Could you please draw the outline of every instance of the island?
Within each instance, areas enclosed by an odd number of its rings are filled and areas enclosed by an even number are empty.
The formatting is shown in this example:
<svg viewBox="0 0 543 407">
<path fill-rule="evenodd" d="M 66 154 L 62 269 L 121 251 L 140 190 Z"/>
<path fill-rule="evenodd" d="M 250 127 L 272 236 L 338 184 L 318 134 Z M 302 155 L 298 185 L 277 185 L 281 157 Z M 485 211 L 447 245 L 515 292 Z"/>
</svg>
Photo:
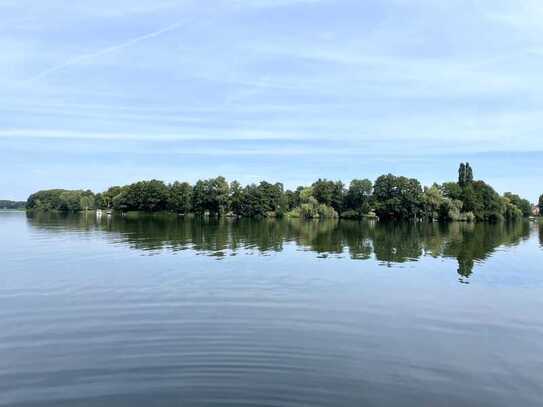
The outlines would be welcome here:
<svg viewBox="0 0 543 407">
<path fill-rule="evenodd" d="M 309 186 L 300 186 L 294 190 L 285 190 L 282 183 L 263 182 L 243 186 L 237 181 L 228 182 L 223 176 L 197 181 L 194 185 L 177 181 L 169 184 L 158 180 L 141 181 L 123 186 L 113 186 L 98 194 L 90 190 L 74 190 L 56 189 L 39 191 L 30 195 L 26 203 L 26 210 L 80 211 L 99 210 L 126 212 L 134 211 L 151 212 L 169 211 L 182 215 L 244 217 L 252 218 L 285 217 L 312 219 L 334 218 L 353 219 L 379 219 L 443 221 L 492 222 L 514 220 L 532 216 L 534 212 L 532 204 L 518 195 L 508 192 L 502 195 L 482 180 L 475 180 L 473 170 L 469 163 L 460 163 L 457 181 L 423 187 L 417 179 L 389 174 L 380 176 L 373 182 L 367 179 L 353 179 L 347 187 L 343 182 L 319 179 Z M 537 207 L 543 209 L 543 194 Z"/>
</svg>

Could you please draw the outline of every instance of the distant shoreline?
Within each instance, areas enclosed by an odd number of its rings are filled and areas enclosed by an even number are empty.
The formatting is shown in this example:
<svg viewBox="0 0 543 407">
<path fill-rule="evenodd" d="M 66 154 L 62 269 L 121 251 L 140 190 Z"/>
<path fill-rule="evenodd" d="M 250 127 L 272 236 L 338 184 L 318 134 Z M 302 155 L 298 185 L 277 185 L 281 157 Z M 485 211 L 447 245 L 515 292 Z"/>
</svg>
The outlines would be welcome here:
<svg viewBox="0 0 543 407">
<path fill-rule="evenodd" d="M 0 210 L 25 210 L 26 208 L 26 201 L 1 200 L 0 198 Z"/>
<path fill-rule="evenodd" d="M 158 180 L 142 181 L 128 185 L 111 187 L 100 194 L 89 190 L 72 190 L 56 189 L 39 191 L 31 195 L 26 202 L 26 210 L 53 210 L 73 212 L 95 209 L 122 212 L 154 212 L 167 211 L 182 215 L 189 214 L 219 217 L 273 218 L 278 217 L 313 219 L 339 218 L 346 219 L 378 219 L 447 221 L 486 222 L 520 219 L 539 215 L 539 210 L 543 205 L 543 195 L 537 207 L 514 193 L 498 194 L 491 186 L 480 180 L 475 180 L 472 168 L 469 163 L 460 163 L 457 181 L 424 187 L 417 179 L 389 174 L 380 176 L 373 182 L 367 179 L 353 179 L 348 186 L 339 181 L 319 179 L 309 186 L 301 186 L 294 190 L 285 190 L 282 183 L 263 182 L 243 186 L 237 181 L 227 182 L 224 177 L 220 177 L 197 181 L 194 186 L 186 182 L 176 182 L 168 184 Z"/>
</svg>

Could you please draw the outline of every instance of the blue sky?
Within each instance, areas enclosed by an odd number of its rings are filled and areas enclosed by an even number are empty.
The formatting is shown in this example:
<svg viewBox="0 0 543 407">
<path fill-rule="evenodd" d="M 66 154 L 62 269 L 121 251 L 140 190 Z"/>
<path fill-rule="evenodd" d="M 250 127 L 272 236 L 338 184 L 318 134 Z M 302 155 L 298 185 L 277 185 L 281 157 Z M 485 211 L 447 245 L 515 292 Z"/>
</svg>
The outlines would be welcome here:
<svg viewBox="0 0 543 407">
<path fill-rule="evenodd" d="M 141 179 L 188 180 L 220 175 L 246 183 L 262 180 L 281 181 L 288 187 L 309 183 L 320 176 L 333 179 L 371 178 L 389 172 L 418 178 L 425 184 L 455 179 L 459 161 L 471 161 L 476 177 L 487 180 L 501 192 L 516 191 L 534 201 L 543 190 L 543 75 L 543 3 L 538 0 L 439 1 L 435 0 L 219 0 L 215 1 L 165 0 L 96 0 L 91 2 L 56 0 L 0 0 L 0 194 L 3 198 L 22 199 L 35 190 L 55 187 L 100 189 Z"/>
</svg>

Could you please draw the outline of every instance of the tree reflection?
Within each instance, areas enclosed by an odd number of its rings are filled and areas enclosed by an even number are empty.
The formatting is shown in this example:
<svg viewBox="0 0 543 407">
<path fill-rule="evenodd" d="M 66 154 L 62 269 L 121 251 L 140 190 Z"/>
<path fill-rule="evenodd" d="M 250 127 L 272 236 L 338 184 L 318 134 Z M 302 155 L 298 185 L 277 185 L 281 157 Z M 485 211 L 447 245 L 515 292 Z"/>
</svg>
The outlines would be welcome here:
<svg viewBox="0 0 543 407">
<path fill-rule="evenodd" d="M 458 263 L 458 274 L 461 282 L 467 282 L 478 262 L 485 261 L 498 247 L 516 245 L 531 235 L 529 222 L 487 224 L 453 223 L 449 224 L 365 222 L 338 220 L 314 221 L 267 219 L 261 221 L 189 217 L 185 218 L 170 214 L 149 214 L 105 215 L 98 217 L 93 213 L 73 214 L 46 212 L 28 213 L 28 221 L 31 226 L 46 230 L 51 233 L 62 233 L 68 231 L 105 234 L 109 239 L 125 244 L 131 248 L 152 253 L 163 250 L 177 251 L 190 249 L 200 253 L 220 259 L 230 255 L 256 252 L 262 254 L 282 251 L 286 245 L 293 245 L 316 253 L 321 257 L 332 255 L 349 257 L 355 260 L 367 260 L 373 257 L 382 264 L 388 266 L 418 260 L 423 256 L 455 258 Z M 539 239 L 543 247 L 543 228 L 538 225 Z"/>
</svg>

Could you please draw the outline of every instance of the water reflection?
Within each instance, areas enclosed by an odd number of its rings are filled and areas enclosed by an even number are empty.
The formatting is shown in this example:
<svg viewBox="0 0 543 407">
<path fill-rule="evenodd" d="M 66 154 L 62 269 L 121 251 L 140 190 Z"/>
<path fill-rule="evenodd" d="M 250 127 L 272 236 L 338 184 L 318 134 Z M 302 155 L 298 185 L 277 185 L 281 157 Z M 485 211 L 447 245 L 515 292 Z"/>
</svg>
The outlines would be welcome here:
<svg viewBox="0 0 543 407">
<path fill-rule="evenodd" d="M 490 224 L 384 223 L 329 220 L 325 221 L 277 220 L 271 219 L 259 221 L 248 220 L 184 218 L 168 214 L 156 214 L 152 215 L 134 214 L 96 217 L 93 213 L 81 214 L 36 213 L 28 215 L 28 222 L 32 227 L 52 233 L 64 233 L 68 232 L 104 234 L 113 241 L 151 254 L 165 250 L 177 251 L 190 249 L 202 254 L 222 258 L 239 254 L 256 252 L 262 254 L 282 251 L 287 244 L 294 244 L 298 249 L 312 251 L 320 257 L 348 257 L 354 260 L 374 259 L 384 266 L 390 267 L 395 264 L 416 261 L 423 256 L 454 258 L 458 261 L 458 273 L 461 282 L 466 282 L 473 272 L 475 263 L 486 260 L 499 246 L 513 246 L 529 238 L 531 225 L 527 222 Z M 540 241 L 543 246 L 543 228 L 538 227 Z"/>
</svg>

